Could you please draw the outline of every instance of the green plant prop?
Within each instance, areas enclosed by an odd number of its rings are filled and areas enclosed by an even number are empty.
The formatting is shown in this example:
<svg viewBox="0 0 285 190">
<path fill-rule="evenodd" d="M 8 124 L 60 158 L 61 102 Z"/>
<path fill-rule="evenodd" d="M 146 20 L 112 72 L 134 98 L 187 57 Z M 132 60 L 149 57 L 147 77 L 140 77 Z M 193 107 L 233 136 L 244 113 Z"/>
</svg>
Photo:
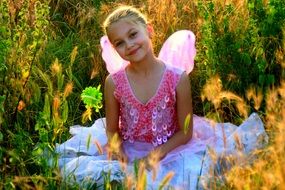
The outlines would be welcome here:
<svg viewBox="0 0 285 190">
<path fill-rule="evenodd" d="M 101 85 L 98 85 L 96 89 L 96 87 L 87 87 L 83 90 L 81 94 L 81 98 L 85 105 L 86 109 L 86 110 L 83 114 L 82 122 L 85 123 L 87 119 L 91 120 L 92 110 L 92 108 L 94 108 L 96 112 L 100 114 L 99 110 L 103 107 L 102 102 L 102 92 L 100 91 Z"/>
</svg>

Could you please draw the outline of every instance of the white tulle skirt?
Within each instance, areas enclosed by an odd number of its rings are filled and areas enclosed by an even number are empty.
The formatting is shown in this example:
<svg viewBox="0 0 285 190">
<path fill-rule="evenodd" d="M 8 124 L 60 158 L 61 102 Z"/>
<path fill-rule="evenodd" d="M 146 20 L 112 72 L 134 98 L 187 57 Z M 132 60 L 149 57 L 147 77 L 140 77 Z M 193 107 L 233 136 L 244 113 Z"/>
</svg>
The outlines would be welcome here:
<svg viewBox="0 0 285 190">
<path fill-rule="evenodd" d="M 186 144 L 175 149 L 167 154 L 165 158 L 159 162 L 155 179 L 152 171 L 147 171 L 147 189 L 157 189 L 163 179 L 170 171 L 175 173 L 169 182 L 168 186 L 177 189 L 203 189 L 207 184 L 212 175 L 213 168 L 219 171 L 220 163 L 211 155 L 215 152 L 217 158 L 222 155 L 239 156 L 238 152 L 244 155 L 248 155 L 255 150 L 263 147 L 268 140 L 262 121 L 255 112 L 238 127 L 230 123 L 214 123 L 202 117 L 194 116 L 193 119 L 194 124 L 193 133 L 193 138 Z M 120 181 L 124 180 L 125 176 L 134 176 L 134 160 L 144 157 L 154 148 L 152 144 L 140 142 L 128 143 L 130 142 L 123 142 L 123 147 L 128 158 L 129 162 L 126 168 L 123 170 L 121 164 L 116 160 L 111 161 L 107 159 L 106 151 L 101 155 L 96 145 L 95 141 L 102 146 L 106 145 L 107 141 L 105 130 L 105 118 L 99 118 L 91 127 L 73 126 L 70 128 L 71 138 L 65 142 L 56 146 L 56 151 L 59 155 L 58 162 L 62 177 L 68 182 L 82 185 L 96 183 L 99 188 L 104 182 L 104 173 L 108 175 L 111 181 L 114 180 Z"/>
</svg>

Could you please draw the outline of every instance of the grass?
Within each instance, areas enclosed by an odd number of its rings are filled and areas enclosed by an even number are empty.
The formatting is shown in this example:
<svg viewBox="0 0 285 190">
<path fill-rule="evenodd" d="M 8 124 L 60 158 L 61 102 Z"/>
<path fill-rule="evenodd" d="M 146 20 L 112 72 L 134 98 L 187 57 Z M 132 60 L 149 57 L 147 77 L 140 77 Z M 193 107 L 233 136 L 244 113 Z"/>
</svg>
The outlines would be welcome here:
<svg viewBox="0 0 285 190">
<path fill-rule="evenodd" d="M 284 57 L 285 45 L 285 4 L 283 0 L 267 0 L 243 1 L 229 0 L 223 1 L 189 0 L 149 0 L 145 1 L 135 0 L 105 1 L 101 0 L 69 1 L 17 1 L 1 0 L 0 13 L 0 189 L 77 189 L 77 186 L 70 187 L 62 180 L 57 169 L 50 167 L 42 156 L 48 149 L 51 153 L 56 143 L 63 142 L 69 138 L 68 127 L 74 124 L 90 125 L 91 122 L 82 123 L 82 118 L 85 108 L 80 96 L 85 87 L 102 85 L 107 74 L 100 52 L 99 41 L 102 34 L 101 23 L 112 8 L 119 4 L 133 4 L 147 14 L 155 29 L 154 50 L 158 53 L 165 39 L 175 31 L 181 29 L 190 29 L 196 34 L 197 54 L 194 71 L 190 75 L 193 94 L 194 113 L 222 122 L 231 122 L 238 125 L 252 112 L 257 112 L 264 122 L 270 141 L 266 148 L 255 153 L 256 159 L 255 163 L 248 163 L 243 167 L 234 167 L 225 174 L 226 183 L 214 183 L 211 189 L 282 189 L 285 185 L 284 156 L 285 152 L 284 142 L 285 90 L 284 73 L 285 61 Z M 125 188 L 138 183 L 127 178 Z M 101 116 L 96 112 L 92 116 L 93 120 Z M 113 187 L 109 189 L 119 189 L 124 187 Z M 104 107 L 101 111 L 104 116 Z"/>
</svg>

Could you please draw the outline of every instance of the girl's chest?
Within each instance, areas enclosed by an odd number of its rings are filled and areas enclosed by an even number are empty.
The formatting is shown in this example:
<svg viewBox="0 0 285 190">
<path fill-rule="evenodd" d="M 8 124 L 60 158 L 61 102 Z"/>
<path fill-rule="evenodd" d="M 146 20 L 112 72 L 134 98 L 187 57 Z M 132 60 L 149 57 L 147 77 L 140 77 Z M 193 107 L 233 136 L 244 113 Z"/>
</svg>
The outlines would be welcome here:
<svg viewBox="0 0 285 190">
<path fill-rule="evenodd" d="M 133 80 L 129 80 L 129 86 L 130 90 L 133 95 L 140 103 L 145 105 L 149 102 L 154 98 L 155 98 L 158 93 L 159 93 L 161 86 L 163 83 L 163 76 L 161 77 L 155 77 L 147 79 L 142 79 L 144 78 Z"/>
</svg>

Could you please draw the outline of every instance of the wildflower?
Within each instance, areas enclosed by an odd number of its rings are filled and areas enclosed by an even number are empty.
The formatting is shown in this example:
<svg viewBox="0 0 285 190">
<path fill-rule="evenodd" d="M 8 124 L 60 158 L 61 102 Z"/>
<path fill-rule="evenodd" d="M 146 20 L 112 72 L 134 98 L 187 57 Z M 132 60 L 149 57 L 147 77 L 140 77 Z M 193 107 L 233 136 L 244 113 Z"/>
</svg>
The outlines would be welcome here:
<svg viewBox="0 0 285 190">
<path fill-rule="evenodd" d="M 125 181 L 124 183 L 126 188 L 128 189 L 126 190 L 132 190 L 133 181 L 133 177 L 131 176 L 126 176 Z"/>
<path fill-rule="evenodd" d="M 99 73 L 99 71 L 94 68 L 93 67 L 91 74 L 90 79 L 94 79 L 96 75 L 97 76 Z"/>
<path fill-rule="evenodd" d="M 55 97 L 53 99 L 53 113 L 55 118 L 58 118 L 59 113 L 58 113 L 61 102 L 59 95 L 55 95 Z"/>
<path fill-rule="evenodd" d="M 250 88 L 246 93 L 247 98 L 248 100 L 253 99 L 254 103 L 254 107 L 257 111 L 259 109 L 262 101 L 263 97 L 261 90 L 258 90 L 254 88 Z"/>
<path fill-rule="evenodd" d="M 146 173 L 145 169 L 146 167 L 145 162 L 140 162 L 139 164 L 138 179 L 137 184 L 137 188 L 135 189 L 139 190 L 143 190 L 146 189 L 147 181 Z"/>
<path fill-rule="evenodd" d="M 58 60 L 58 58 L 56 58 L 56 59 L 51 66 L 52 75 L 53 74 L 58 74 L 62 72 L 62 67 Z"/>
<path fill-rule="evenodd" d="M 29 77 L 30 73 L 29 70 L 27 70 L 23 69 L 22 72 L 22 79 L 25 80 Z"/>
<path fill-rule="evenodd" d="M 17 108 L 19 112 L 20 111 L 24 109 L 26 105 L 24 101 L 20 100 Z"/>
<path fill-rule="evenodd" d="M 120 153 L 120 147 L 121 143 L 119 137 L 117 133 L 115 133 L 112 137 L 108 138 L 110 137 L 107 138 L 110 139 L 108 143 L 108 150 L 107 148 L 108 153 L 108 157 L 110 160 L 113 156 L 115 158 L 121 156 L 119 155 Z"/>
<path fill-rule="evenodd" d="M 85 123 L 89 118 L 90 122 L 92 120 L 91 115 L 92 117 L 92 108 L 91 107 L 87 107 L 86 111 L 83 113 L 82 118 L 82 122 Z"/>
<path fill-rule="evenodd" d="M 73 64 L 78 53 L 78 48 L 79 47 L 75 46 L 70 55 L 70 60 L 71 64 Z"/>
<path fill-rule="evenodd" d="M 165 187 L 169 182 L 171 180 L 175 173 L 173 171 L 169 171 L 171 172 L 168 172 L 161 182 L 159 188 L 159 190 L 163 189 L 163 187 Z"/>
<path fill-rule="evenodd" d="M 239 112 L 239 113 L 245 117 L 249 116 L 248 115 L 247 105 L 242 101 L 239 101 L 239 103 L 238 101 L 236 105 Z"/>
<path fill-rule="evenodd" d="M 204 87 L 202 93 L 201 97 L 203 102 L 206 99 L 210 101 L 214 104 L 214 105 L 216 109 L 219 105 L 221 101 L 220 95 L 222 91 L 222 83 L 219 77 L 217 76 L 215 76 L 211 78 Z"/>
<path fill-rule="evenodd" d="M 153 176 L 153 182 L 156 179 L 158 167 L 158 164 L 160 160 L 161 156 L 161 152 L 158 150 L 154 151 L 151 151 L 148 157 L 147 158 L 146 163 L 147 161 L 147 168 L 152 170 Z"/>
<path fill-rule="evenodd" d="M 186 119 L 185 117 L 184 125 L 183 130 L 184 128 L 184 132 L 186 135 L 189 129 L 189 126 L 191 121 L 191 117 L 190 114 L 187 114 Z"/>
<path fill-rule="evenodd" d="M 99 142 L 98 142 L 95 138 L 94 143 L 96 146 L 99 154 L 102 155 L 103 154 L 103 150 L 102 147 Z"/>
<path fill-rule="evenodd" d="M 65 87 L 63 95 L 64 98 L 68 97 L 71 93 L 73 89 L 73 83 L 72 82 L 68 82 Z"/>
<path fill-rule="evenodd" d="M 278 91 L 282 98 L 285 98 L 285 81 L 281 81 L 281 85 L 278 89 Z"/>
<path fill-rule="evenodd" d="M 53 108 L 54 110 L 58 110 L 60 106 L 60 97 L 57 95 L 56 95 L 53 100 Z"/>
</svg>

